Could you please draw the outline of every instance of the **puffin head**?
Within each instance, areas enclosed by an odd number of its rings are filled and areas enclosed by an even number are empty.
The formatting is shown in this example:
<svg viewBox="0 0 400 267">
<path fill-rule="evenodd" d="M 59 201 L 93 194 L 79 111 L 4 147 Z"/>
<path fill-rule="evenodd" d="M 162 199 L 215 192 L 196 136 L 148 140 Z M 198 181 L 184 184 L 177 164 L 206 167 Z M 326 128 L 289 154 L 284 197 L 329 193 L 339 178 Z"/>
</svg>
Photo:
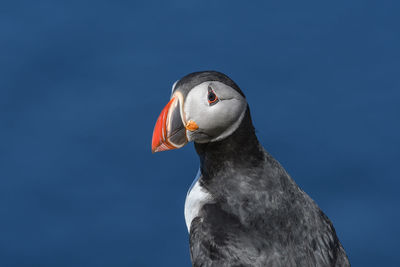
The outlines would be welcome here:
<svg viewBox="0 0 400 267">
<path fill-rule="evenodd" d="M 197 143 L 207 143 L 221 140 L 232 134 L 239 126 L 246 112 L 247 106 L 247 102 L 243 93 L 237 85 L 227 76 L 219 72 L 213 71 L 193 72 L 174 83 L 170 100 L 161 113 L 157 121 L 153 132 L 152 145 L 152 153 L 182 147 L 191 140 Z"/>
</svg>

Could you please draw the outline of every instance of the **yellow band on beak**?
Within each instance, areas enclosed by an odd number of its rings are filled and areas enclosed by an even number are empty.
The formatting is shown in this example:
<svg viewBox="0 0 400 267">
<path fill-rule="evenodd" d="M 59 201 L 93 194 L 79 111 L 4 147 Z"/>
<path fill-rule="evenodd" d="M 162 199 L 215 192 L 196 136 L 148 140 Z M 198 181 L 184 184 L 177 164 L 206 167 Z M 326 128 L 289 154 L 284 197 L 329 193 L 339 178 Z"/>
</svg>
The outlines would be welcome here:
<svg viewBox="0 0 400 267">
<path fill-rule="evenodd" d="M 189 120 L 186 125 L 185 128 L 190 131 L 194 131 L 198 129 L 200 127 L 194 122 L 195 121 Z"/>
</svg>

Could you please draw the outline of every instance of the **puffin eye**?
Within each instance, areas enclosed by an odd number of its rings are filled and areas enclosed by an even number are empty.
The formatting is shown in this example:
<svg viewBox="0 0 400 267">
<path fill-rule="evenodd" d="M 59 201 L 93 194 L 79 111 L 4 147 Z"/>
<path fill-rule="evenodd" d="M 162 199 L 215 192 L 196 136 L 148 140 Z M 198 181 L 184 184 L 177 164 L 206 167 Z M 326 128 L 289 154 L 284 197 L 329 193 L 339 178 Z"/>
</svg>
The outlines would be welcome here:
<svg viewBox="0 0 400 267">
<path fill-rule="evenodd" d="M 210 105 L 215 104 L 219 101 L 218 97 L 217 96 L 214 92 L 210 86 L 208 88 L 208 97 L 207 95 L 208 102 Z"/>
</svg>

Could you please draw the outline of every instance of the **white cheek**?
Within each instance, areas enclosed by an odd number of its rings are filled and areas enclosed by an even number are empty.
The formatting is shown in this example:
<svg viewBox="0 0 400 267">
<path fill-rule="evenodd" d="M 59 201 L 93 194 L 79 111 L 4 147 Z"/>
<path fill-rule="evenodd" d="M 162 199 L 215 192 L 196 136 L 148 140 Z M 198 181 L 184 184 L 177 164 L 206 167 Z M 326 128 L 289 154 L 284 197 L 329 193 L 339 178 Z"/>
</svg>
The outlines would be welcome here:
<svg viewBox="0 0 400 267">
<path fill-rule="evenodd" d="M 219 110 L 214 114 L 218 114 L 215 117 L 215 121 L 214 123 L 218 125 L 213 127 L 219 132 L 215 135 L 214 135 L 211 141 L 217 141 L 223 139 L 228 136 L 232 134 L 239 126 L 244 116 L 246 109 L 247 104 L 243 101 L 236 99 L 232 99 L 224 101 L 220 103 Z"/>
<path fill-rule="evenodd" d="M 231 88 L 227 89 L 226 85 L 214 87 L 216 94 L 220 96 L 220 101 L 215 104 L 210 106 L 207 100 L 208 88 L 209 83 L 204 83 L 193 88 L 187 96 L 184 107 L 186 119 L 195 121 L 199 128 L 198 133 L 188 133 L 188 138 L 200 142 L 207 142 L 220 140 L 228 136 L 237 129 L 244 115 L 246 109 L 247 103 L 242 96 Z M 213 82 L 212 84 L 216 84 L 218 82 Z M 205 133 L 202 135 L 199 133 Z"/>
<path fill-rule="evenodd" d="M 198 119 L 205 115 L 209 106 L 208 104 L 203 86 L 200 85 L 193 89 L 192 89 L 188 95 L 184 105 L 184 109 L 187 121 L 191 119 L 195 121 L 199 126 L 200 122 Z"/>
<path fill-rule="evenodd" d="M 231 99 L 227 100 L 223 100 L 216 104 L 210 108 L 210 117 L 212 119 L 207 121 L 213 123 L 208 126 L 219 128 L 227 128 L 237 120 L 240 114 L 241 110 L 243 110 L 242 101 L 235 99 Z"/>
</svg>

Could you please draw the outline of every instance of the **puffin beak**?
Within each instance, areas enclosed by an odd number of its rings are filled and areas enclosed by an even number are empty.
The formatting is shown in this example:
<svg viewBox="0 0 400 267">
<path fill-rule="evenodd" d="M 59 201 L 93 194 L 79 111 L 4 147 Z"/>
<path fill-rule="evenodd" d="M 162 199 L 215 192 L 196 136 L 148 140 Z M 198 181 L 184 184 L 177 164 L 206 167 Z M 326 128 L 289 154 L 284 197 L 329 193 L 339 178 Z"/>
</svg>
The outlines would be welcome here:
<svg viewBox="0 0 400 267">
<path fill-rule="evenodd" d="M 188 141 L 186 134 L 186 130 L 182 115 L 180 99 L 175 95 L 164 108 L 158 118 L 153 131 L 152 142 L 152 153 L 168 150 L 179 148 L 184 146 Z"/>
</svg>

